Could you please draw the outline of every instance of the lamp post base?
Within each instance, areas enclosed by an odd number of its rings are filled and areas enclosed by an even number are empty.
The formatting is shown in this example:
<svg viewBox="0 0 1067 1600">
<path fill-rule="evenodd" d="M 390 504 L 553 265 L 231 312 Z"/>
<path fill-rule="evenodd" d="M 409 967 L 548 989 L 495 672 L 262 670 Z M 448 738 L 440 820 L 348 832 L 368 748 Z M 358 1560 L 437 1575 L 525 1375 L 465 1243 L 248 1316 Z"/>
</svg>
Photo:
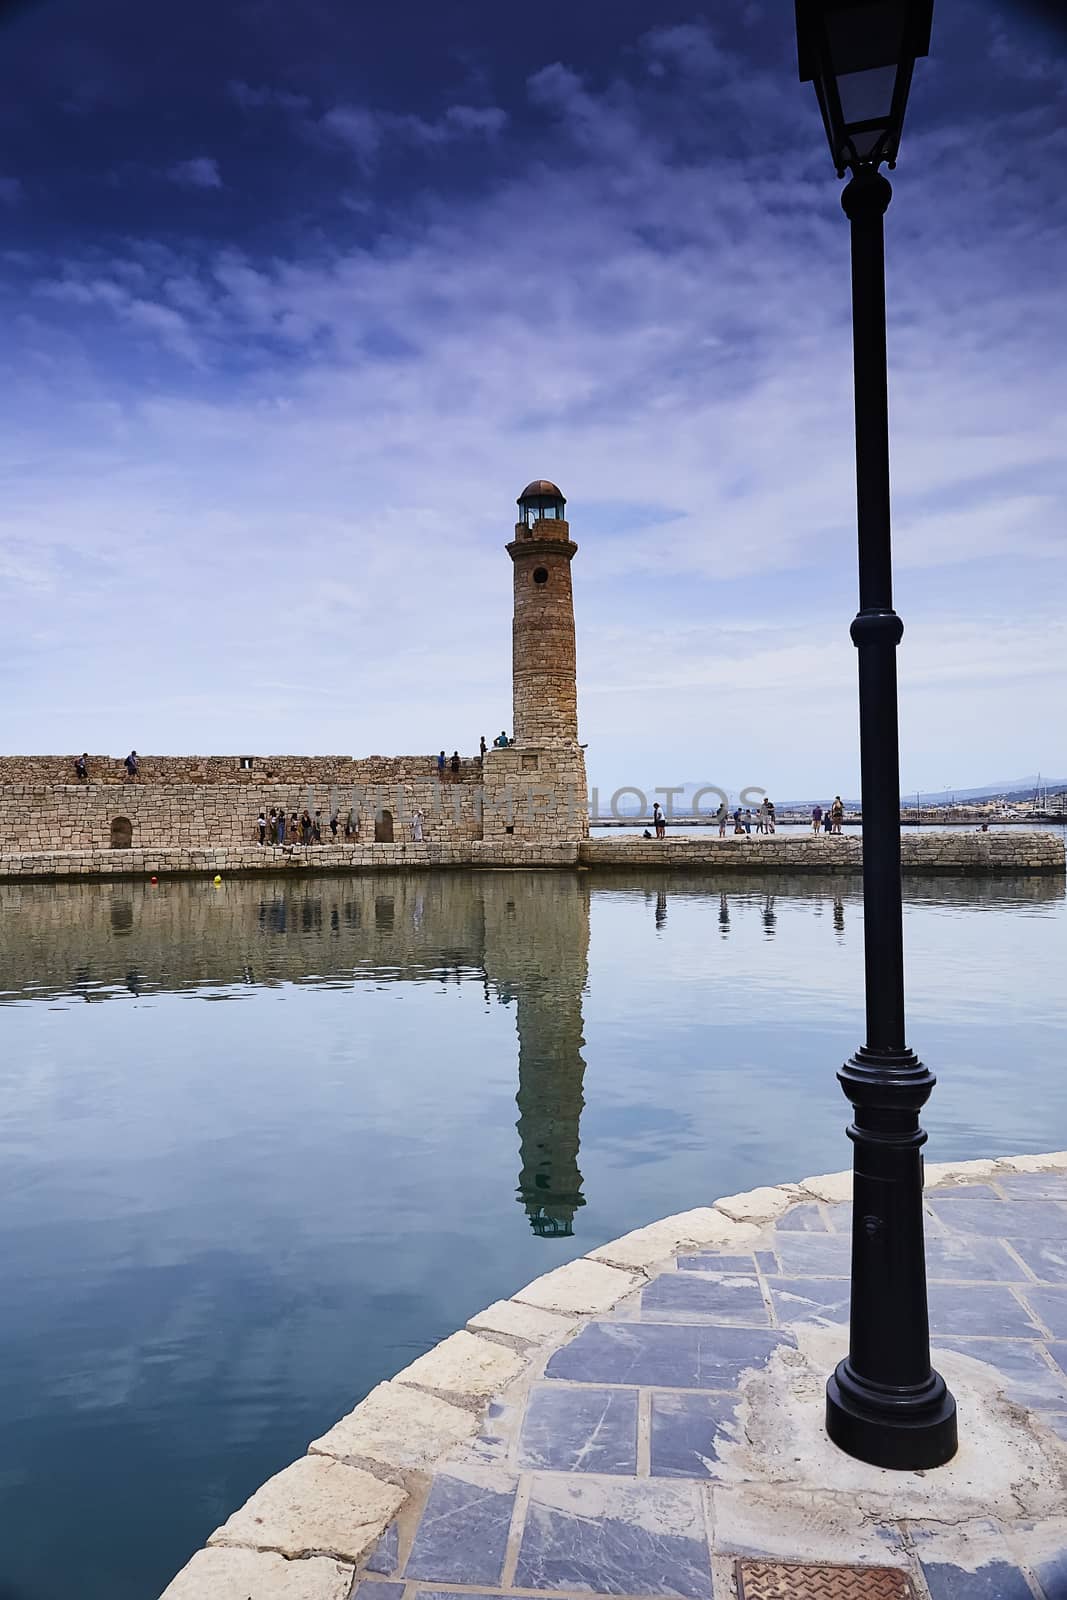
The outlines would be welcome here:
<svg viewBox="0 0 1067 1600">
<path fill-rule="evenodd" d="M 826 1427 L 829 1438 L 847 1454 L 870 1465 L 895 1470 L 922 1470 L 941 1466 L 954 1456 L 958 1448 L 956 1403 L 940 1375 L 932 1371 L 928 1383 L 915 1388 L 893 1389 L 867 1383 L 853 1372 L 847 1359 L 841 1362 L 826 1385 Z"/>
</svg>

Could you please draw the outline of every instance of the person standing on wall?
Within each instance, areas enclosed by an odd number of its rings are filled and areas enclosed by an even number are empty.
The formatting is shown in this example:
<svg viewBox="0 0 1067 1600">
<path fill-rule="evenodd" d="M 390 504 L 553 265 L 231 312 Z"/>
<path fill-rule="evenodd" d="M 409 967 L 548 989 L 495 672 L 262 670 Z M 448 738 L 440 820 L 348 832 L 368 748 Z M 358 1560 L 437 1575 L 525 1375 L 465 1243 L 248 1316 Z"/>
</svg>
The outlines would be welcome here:
<svg viewBox="0 0 1067 1600">
<path fill-rule="evenodd" d="M 132 781 L 137 778 L 139 770 L 139 759 L 134 748 L 125 759 L 124 763 L 126 770 L 128 780 Z"/>
<path fill-rule="evenodd" d="M 339 820 L 336 810 L 331 813 L 329 821 L 329 826 L 331 833 L 333 842 L 336 843 L 337 839 Z"/>
<path fill-rule="evenodd" d="M 775 834 L 776 816 L 774 804 L 768 797 L 764 800 L 765 818 L 765 831 L 769 834 Z"/>
<path fill-rule="evenodd" d="M 442 749 L 437 758 L 437 771 L 439 780 L 443 780 L 446 768 L 446 758 L 444 749 Z"/>
<path fill-rule="evenodd" d="M 487 744 L 483 735 L 480 736 L 480 760 L 484 761 L 484 757 L 487 752 Z"/>
<path fill-rule="evenodd" d="M 267 819 L 262 807 L 257 818 L 258 838 L 258 842 L 261 847 L 264 845 L 266 839 L 267 825 Z"/>
<path fill-rule="evenodd" d="M 423 817 L 422 809 L 417 809 L 414 814 L 411 821 L 411 829 L 412 841 L 416 843 L 422 843 L 424 838 Z"/>
<path fill-rule="evenodd" d="M 83 753 L 81 756 L 76 758 L 74 763 L 75 773 L 78 781 L 88 782 L 88 760 L 87 753 Z"/>
<path fill-rule="evenodd" d="M 656 838 L 661 839 L 665 838 L 665 819 L 659 801 L 653 803 L 653 820 Z"/>
<path fill-rule="evenodd" d="M 452 775 L 454 778 L 459 776 L 461 768 L 460 758 L 457 751 L 454 751 L 450 761 L 450 767 Z"/>
<path fill-rule="evenodd" d="M 719 811 L 719 837 L 725 837 L 727 832 L 728 812 L 727 805 L 724 800 Z"/>
<path fill-rule="evenodd" d="M 812 828 L 813 835 L 819 835 L 822 825 L 823 813 L 821 805 L 817 803 L 813 806 L 811 814 Z"/>
<path fill-rule="evenodd" d="M 841 798 L 838 794 L 832 803 L 830 810 L 832 822 L 832 833 L 840 835 L 842 831 L 842 825 L 844 814 L 844 806 Z"/>
</svg>

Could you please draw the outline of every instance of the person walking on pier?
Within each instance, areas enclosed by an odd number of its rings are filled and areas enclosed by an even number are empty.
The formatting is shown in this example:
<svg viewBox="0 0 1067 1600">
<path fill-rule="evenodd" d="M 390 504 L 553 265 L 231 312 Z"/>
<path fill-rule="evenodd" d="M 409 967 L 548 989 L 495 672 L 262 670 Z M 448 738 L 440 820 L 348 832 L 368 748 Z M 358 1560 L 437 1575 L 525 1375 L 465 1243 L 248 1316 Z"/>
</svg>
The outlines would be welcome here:
<svg viewBox="0 0 1067 1600">
<path fill-rule="evenodd" d="M 661 839 L 665 838 L 666 821 L 662 809 L 658 801 L 653 803 L 653 811 L 652 818 L 654 825 L 656 839 Z"/>
<path fill-rule="evenodd" d="M 823 813 L 821 805 L 817 803 L 813 806 L 811 814 L 812 828 L 813 835 L 817 835 L 820 833 L 823 819 Z"/>
<path fill-rule="evenodd" d="M 842 831 L 842 825 L 844 813 L 844 806 L 841 798 L 838 794 L 832 803 L 830 810 L 832 825 L 831 830 L 833 834 L 840 835 Z"/>
</svg>

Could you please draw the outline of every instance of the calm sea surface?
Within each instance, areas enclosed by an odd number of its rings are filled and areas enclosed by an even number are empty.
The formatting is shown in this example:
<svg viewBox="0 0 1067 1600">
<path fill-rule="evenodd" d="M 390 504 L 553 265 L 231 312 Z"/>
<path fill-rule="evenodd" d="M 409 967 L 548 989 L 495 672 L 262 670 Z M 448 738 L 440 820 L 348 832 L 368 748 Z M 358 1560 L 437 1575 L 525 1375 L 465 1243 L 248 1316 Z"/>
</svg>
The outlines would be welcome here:
<svg viewBox="0 0 1067 1600">
<path fill-rule="evenodd" d="M 637 1225 L 729 1192 L 848 1165 L 847 1110 L 834 1070 L 862 1038 L 862 912 L 856 880 L 613 876 L 459 872 L 374 878 L 0 887 L 0 1600 L 150 1600 L 228 1512 L 367 1392 L 484 1306 L 553 1266 Z M 1067 1147 L 1067 1078 L 1063 1071 L 1067 929 L 1063 879 L 906 881 L 910 1041 L 940 1078 L 926 1118 L 931 1159 Z"/>
</svg>

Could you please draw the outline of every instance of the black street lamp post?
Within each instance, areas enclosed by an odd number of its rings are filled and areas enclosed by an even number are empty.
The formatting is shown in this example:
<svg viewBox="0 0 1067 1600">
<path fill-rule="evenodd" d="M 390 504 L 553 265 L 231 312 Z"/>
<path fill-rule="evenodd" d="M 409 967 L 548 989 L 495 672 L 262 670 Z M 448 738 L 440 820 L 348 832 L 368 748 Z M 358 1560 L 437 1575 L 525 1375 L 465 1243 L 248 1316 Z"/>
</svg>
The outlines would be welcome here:
<svg viewBox="0 0 1067 1600">
<path fill-rule="evenodd" d="M 944 1464 L 957 1451 L 956 1403 L 930 1362 L 923 1219 L 920 1111 L 936 1081 L 905 1042 L 896 653 L 904 629 L 892 603 L 883 217 L 893 191 L 879 164 L 894 166 L 914 60 L 928 51 L 933 0 L 796 0 L 800 80 L 813 80 L 838 176 L 852 172 L 841 198 L 851 232 L 860 609 L 850 628 L 858 653 L 863 835 L 866 1042 L 837 1074 L 855 1114 L 848 1132 L 854 1148 L 850 1348 L 827 1384 L 826 1424 L 829 1437 L 850 1455 L 883 1468 L 922 1469 Z"/>
</svg>

